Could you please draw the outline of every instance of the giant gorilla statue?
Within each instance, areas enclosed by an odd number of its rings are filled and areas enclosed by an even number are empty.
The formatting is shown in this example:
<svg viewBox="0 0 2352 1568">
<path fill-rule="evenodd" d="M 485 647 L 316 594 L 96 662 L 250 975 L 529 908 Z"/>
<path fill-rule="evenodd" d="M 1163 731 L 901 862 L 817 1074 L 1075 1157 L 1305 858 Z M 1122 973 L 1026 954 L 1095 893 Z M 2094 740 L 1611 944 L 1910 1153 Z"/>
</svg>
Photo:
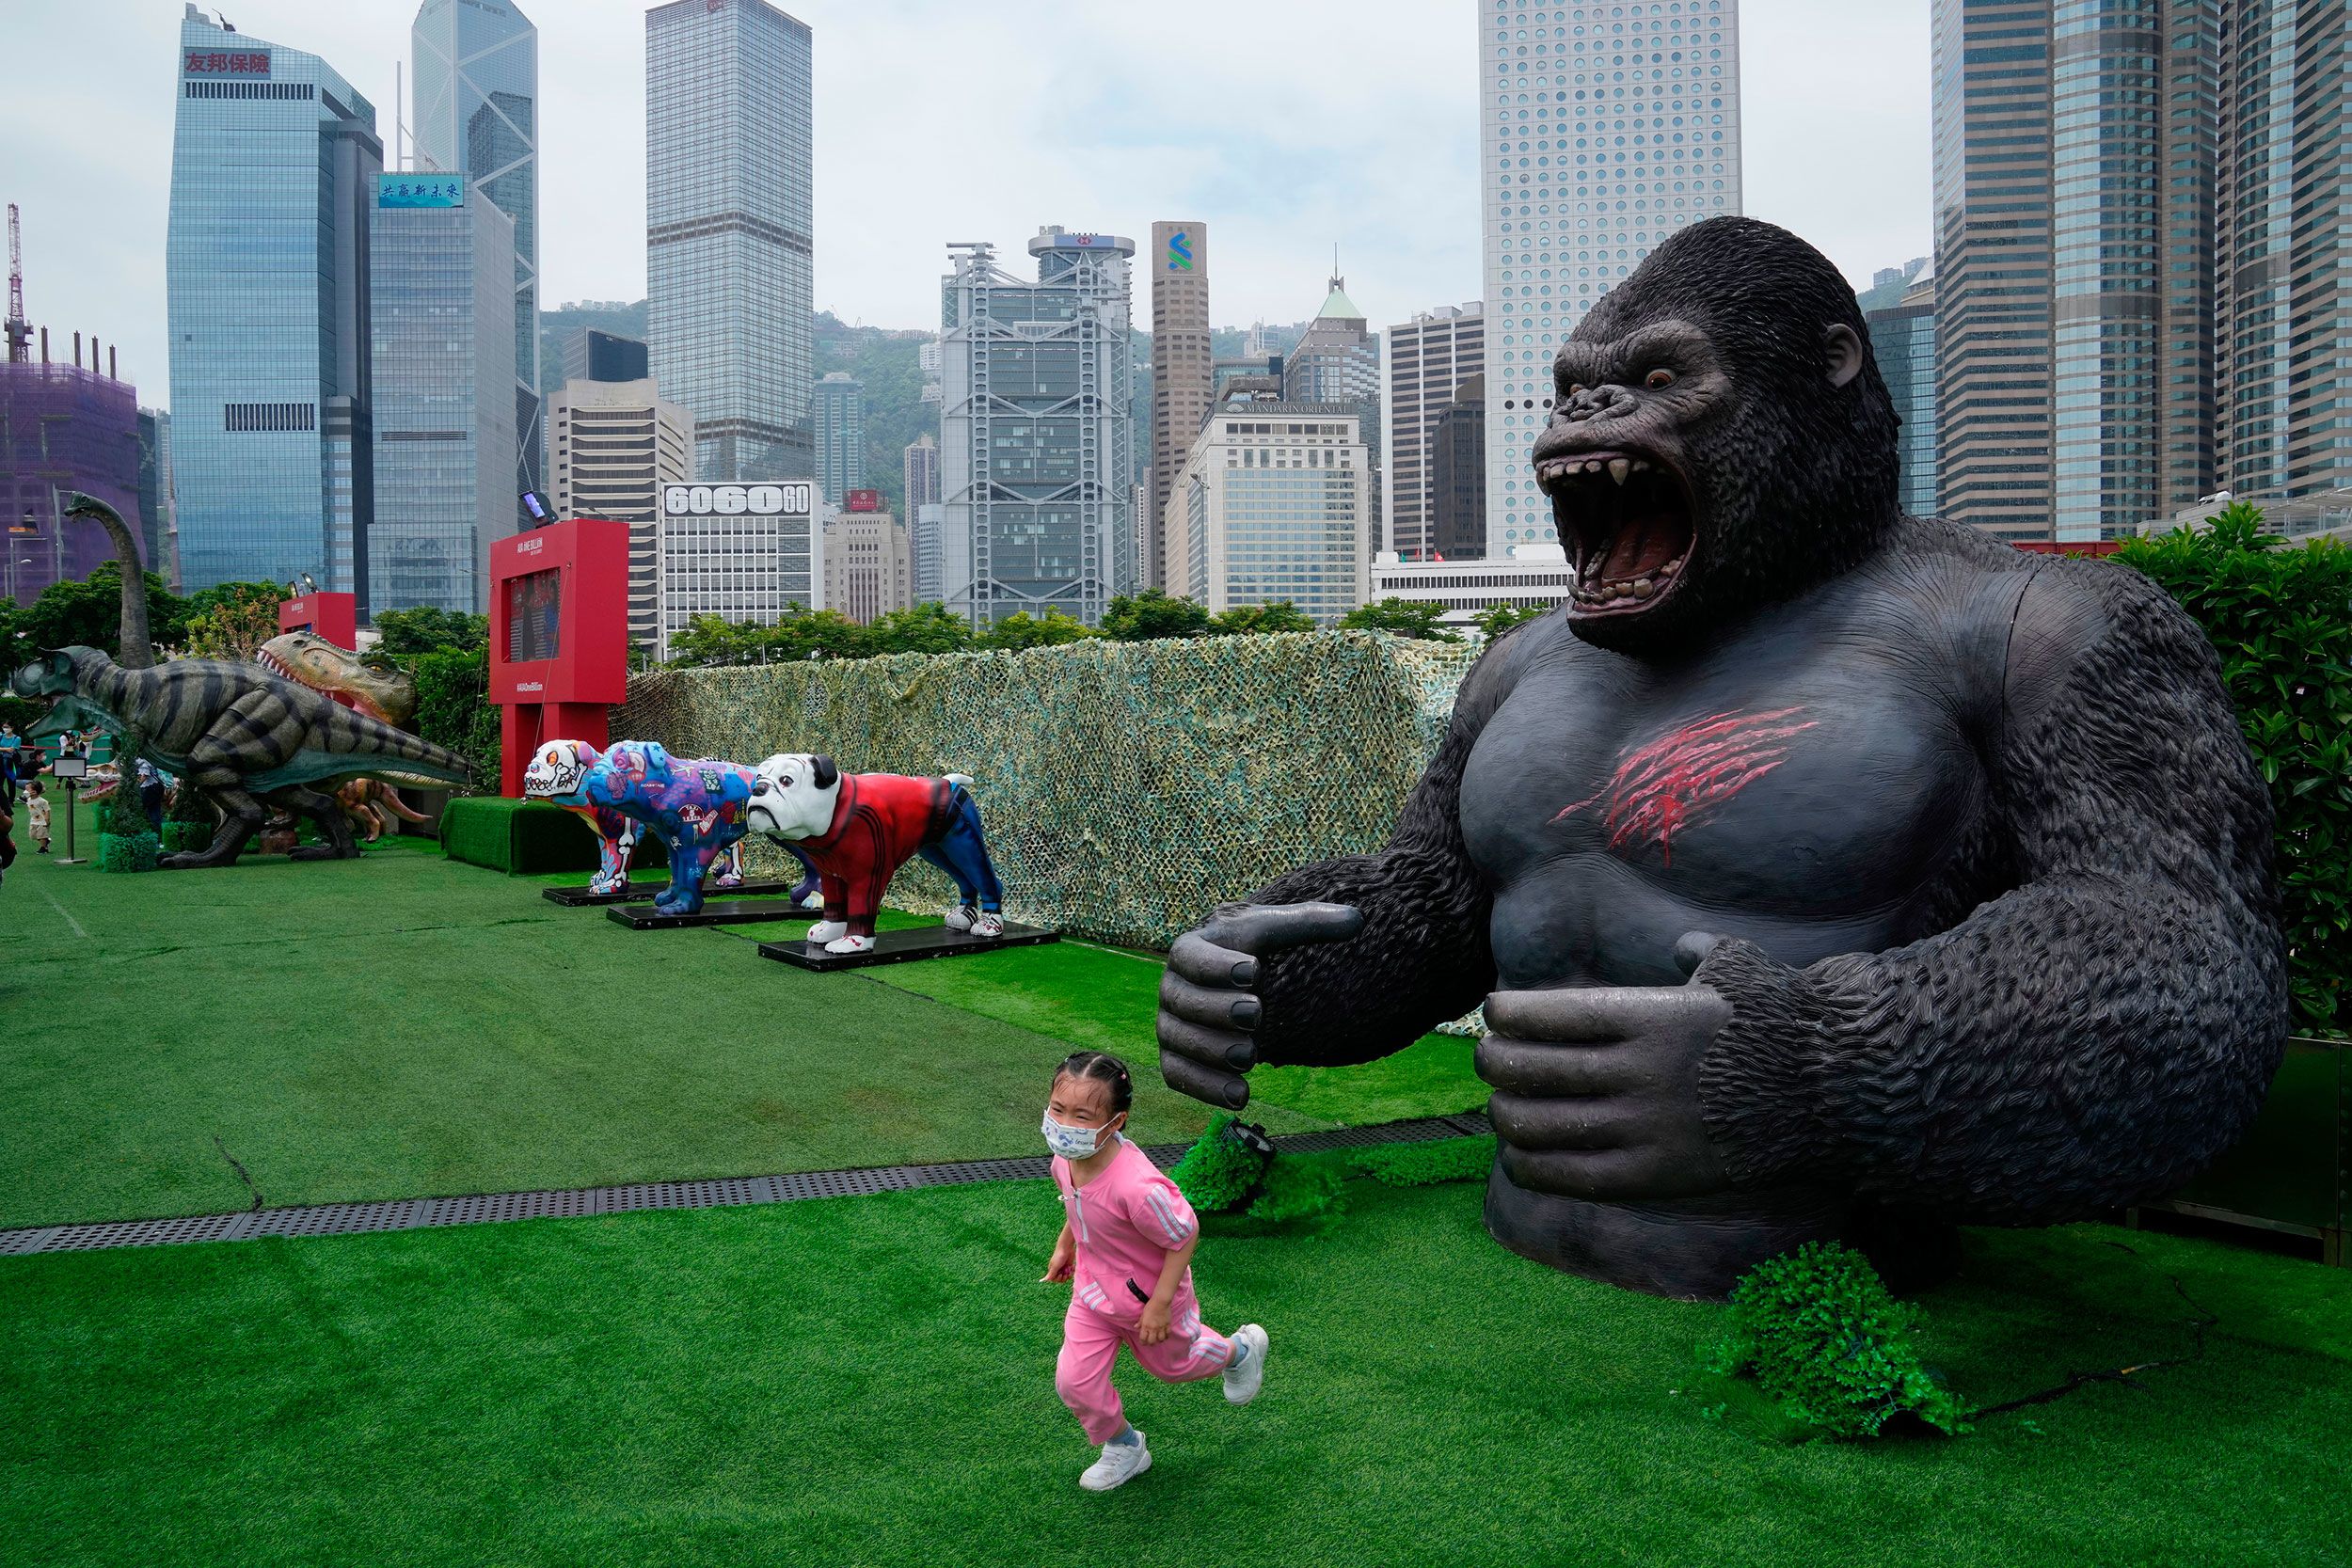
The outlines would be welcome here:
<svg viewBox="0 0 2352 1568">
<path fill-rule="evenodd" d="M 1841 1235 L 1914 1262 L 1956 1223 L 2042 1224 L 2160 1193 L 2196 1171 L 2244 1130 L 2278 1061 L 2287 1026 L 2283 955 L 2270 865 L 2271 811 L 2201 630 L 2144 577 L 2111 564 L 2024 555 L 1964 529 L 1900 515 L 1894 416 L 1850 287 L 1817 250 L 1769 224 L 1722 217 L 1675 234 L 1585 318 L 1555 360 L 1556 401 L 1532 458 L 1578 575 L 1573 602 L 1496 641 L 1464 680 L 1450 727 L 1383 852 L 1301 867 L 1178 940 L 1162 992 L 1158 1032 L 1167 1082 L 1215 1105 L 1242 1108 L 1253 1063 L 1356 1064 L 1382 1056 L 1483 1000 L 1491 1031 L 1476 1052 L 1501 1145 L 1486 1221 L 1504 1245 L 1555 1266 L 1668 1295 L 1719 1294 L 1749 1265 L 1807 1239 Z"/>
</svg>

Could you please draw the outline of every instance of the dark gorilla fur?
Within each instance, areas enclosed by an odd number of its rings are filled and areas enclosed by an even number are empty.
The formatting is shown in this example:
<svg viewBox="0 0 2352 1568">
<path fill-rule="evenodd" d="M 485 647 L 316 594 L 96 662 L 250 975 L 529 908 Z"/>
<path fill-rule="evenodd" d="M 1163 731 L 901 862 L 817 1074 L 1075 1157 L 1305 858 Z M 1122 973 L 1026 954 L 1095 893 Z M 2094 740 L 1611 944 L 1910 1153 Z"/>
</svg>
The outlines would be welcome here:
<svg viewBox="0 0 2352 1568">
<path fill-rule="evenodd" d="M 2287 1032 L 2284 955 L 2270 866 L 2272 815 L 2202 632 L 2146 578 L 2108 563 L 2028 557 L 1963 529 L 1899 515 L 1893 408 L 1874 363 L 1833 386 L 1822 344 L 1835 325 L 1864 334 L 1854 295 L 1828 261 L 1792 234 L 1746 219 L 1714 219 L 1673 236 L 1583 321 L 1563 358 L 1667 319 L 1705 330 L 1733 392 L 1688 422 L 1686 479 L 1698 488 L 1687 589 L 1667 617 L 1627 616 L 1595 636 L 1565 609 L 1497 640 L 1463 682 L 1449 729 L 1382 851 L 1298 868 L 1255 894 L 1254 906 L 1334 902 L 1361 911 L 1361 927 L 1295 945 L 1237 937 L 1263 912 L 1231 905 L 1174 951 L 1160 1018 L 1164 1072 L 1175 1086 L 1237 1107 L 1251 1063 L 1351 1064 L 1387 1055 L 1488 996 L 1507 951 L 1528 988 L 1675 985 L 1655 938 L 1632 937 L 1621 887 L 1692 911 L 1692 927 L 1727 933 L 1691 977 L 1731 1004 L 1693 1072 L 1701 1149 L 1683 1165 L 1719 1168 L 1728 1190 L 1687 1229 L 1738 1228 L 1741 1196 L 1804 1188 L 1873 1213 L 1996 1224 L 2044 1224 L 2168 1191 L 2235 1141 L 2262 1099 Z M 1548 834 L 1524 772 L 1571 752 L 1581 730 L 1609 736 L 1581 777 L 1605 781 L 1617 740 L 1749 702 L 1832 702 L 1860 682 L 1864 695 L 1819 731 L 1832 772 L 1799 790 L 1793 761 L 1772 805 L 1702 826 L 1713 846 L 1738 845 L 1750 908 L 1637 853 Z M 1964 806 L 1883 850 L 1923 867 L 1893 915 L 1878 910 L 1870 951 L 1842 951 L 1803 928 L 1868 879 L 1826 887 L 1788 847 L 1836 842 L 1856 823 L 1917 823 L 1922 799 Z M 1546 1260 L 1676 1294 L 1721 1291 L 1730 1276 L 1722 1255 L 1657 1274 L 1504 1238 Z M 1553 1186 L 1531 1200 L 1578 1212 L 1567 1230 L 1647 1212 L 1643 1193 Z M 1878 757 L 1921 737 L 1938 747 L 1935 791 Z M 1497 1173 L 1488 1216 L 1529 1196 Z M 1565 440 L 1566 371 L 1562 404 L 1535 451 Z M 1620 1252 L 1680 1246 L 1620 1230 Z"/>
<path fill-rule="evenodd" d="M 1736 369 L 1736 396 L 1691 432 L 1703 523 L 1692 579 L 1674 603 L 1636 622 L 1582 626 L 1578 633 L 1601 645 L 1629 648 L 1667 646 L 1724 616 L 1791 597 L 1808 585 L 1849 570 L 1878 548 L 1899 515 L 1897 413 L 1874 358 L 1843 388 L 1823 382 L 1822 333 L 1831 325 L 1845 325 L 1867 344 L 1868 332 L 1853 290 L 1815 248 L 1783 229 L 1752 219 L 1726 216 L 1696 225 L 1668 237 L 1624 283 L 1604 296 L 1571 333 L 1571 343 L 1608 343 L 1646 324 L 1679 319 L 1704 329 Z"/>
</svg>

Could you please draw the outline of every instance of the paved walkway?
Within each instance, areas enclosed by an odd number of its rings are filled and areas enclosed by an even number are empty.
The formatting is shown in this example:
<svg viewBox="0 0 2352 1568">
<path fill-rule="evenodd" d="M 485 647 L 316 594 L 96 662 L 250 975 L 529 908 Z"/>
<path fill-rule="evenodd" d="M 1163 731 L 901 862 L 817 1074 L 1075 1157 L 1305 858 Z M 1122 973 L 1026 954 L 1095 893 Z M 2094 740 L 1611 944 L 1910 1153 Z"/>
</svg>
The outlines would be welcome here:
<svg viewBox="0 0 2352 1568">
<path fill-rule="evenodd" d="M 555 1217 L 576 1217 L 655 1210 L 685 1210 L 857 1196 L 933 1186 L 1046 1178 L 1050 1158 L 1039 1156 L 576 1189 L 278 1207 L 163 1219 L 115 1221 L 0 1230 L 0 1256 L 286 1237 L 324 1236 Z M 1469 1113 L 1282 1136 L 1273 1140 L 1279 1149 L 1295 1152 L 1484 1134 L 1491 1130 L 1483 1114 Z M 1163 1145 L 1146 1150 L 1162 1168 L 1171 1166 L 1189 1146 Z"/>
</svg>

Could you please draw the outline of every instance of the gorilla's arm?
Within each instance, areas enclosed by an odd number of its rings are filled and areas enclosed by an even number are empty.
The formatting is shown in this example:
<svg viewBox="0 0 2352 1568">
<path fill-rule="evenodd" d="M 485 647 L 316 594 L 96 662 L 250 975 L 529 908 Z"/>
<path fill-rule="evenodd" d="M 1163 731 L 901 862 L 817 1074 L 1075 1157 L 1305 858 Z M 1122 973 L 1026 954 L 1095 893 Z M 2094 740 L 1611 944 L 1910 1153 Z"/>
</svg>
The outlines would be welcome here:
<svg viewBox="0 0 2352 1568">
<path fill-rule="evenodd" d="M 1405 805 L 1389 846 L 1376 855 L 1340 858 L 1289 871 L 1251 896 L 1250 903 L 1282 905 L 1325 901 L 1356 907 L 1365 916 L 1361 931 L 1352 939 L 1302 945 L 1263 959 L 1256 988 L 1263 1011 L 1255 1032 L 1258 1060 L 1267 1064 L 1354 1065 L 1400 1051 L 1435 1025 L 1471 1011 L 1495 986 L 1496 973 L 1489 942 L 1490 894 L 1464 847 L 1457 808 L 1464 768 L 1486 723 L 1508 694 L 1522 658 L 1538 637 L 1565 635 L 1555 615 L 1515 630 L 1491 644 L 1464 679 L 1445 737 Z"/>
<path fill-rule="evenodd" d="M 2249 1120 L 2278 1063 L 2288 1025 L 2283 945 L 2270 865 L 2272 808 L 2239 732 L 2211 646 L 2190 619 L 2138 573 L 2097 563 L 2053 562 L 2041 568 L 2020 600 L 1989 771 L 2019 871 L 2018 885 L 1945 932 L 1895 951 L 1831 958 L 1800 972 L 1775 966 L 1744 942 L 1717 946 L 1694 975 L 1729 997 L 1735 1013 L 1700 1066 L 1701 1101 L 1709 1132 L 1743 1186 L 1808 1168 L 1847 1174 L 1863 1194 L 1987 1223 L 2038 1224 L 2165 1192 L 2227 1148 Z"/>
</svg>

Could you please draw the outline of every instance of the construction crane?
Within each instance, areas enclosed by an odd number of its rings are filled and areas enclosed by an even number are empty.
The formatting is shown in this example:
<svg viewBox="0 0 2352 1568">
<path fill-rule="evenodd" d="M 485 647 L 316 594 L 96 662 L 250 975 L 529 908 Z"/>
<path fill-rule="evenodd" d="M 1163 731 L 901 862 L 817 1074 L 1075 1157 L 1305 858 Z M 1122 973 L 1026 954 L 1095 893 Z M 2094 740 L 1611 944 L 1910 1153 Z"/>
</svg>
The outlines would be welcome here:
<svg viewBox="0 0 2352 1568">
<path fill-rule="evenodd" d="M 23 286 L 19 210 L 15 202 L 8 205 L 8 234 L 9 268 L 8 314 L 6 324 L 8 361 L 12 363 L 29 362 L 31 329 L 25 314 Z"/>
</svg>

